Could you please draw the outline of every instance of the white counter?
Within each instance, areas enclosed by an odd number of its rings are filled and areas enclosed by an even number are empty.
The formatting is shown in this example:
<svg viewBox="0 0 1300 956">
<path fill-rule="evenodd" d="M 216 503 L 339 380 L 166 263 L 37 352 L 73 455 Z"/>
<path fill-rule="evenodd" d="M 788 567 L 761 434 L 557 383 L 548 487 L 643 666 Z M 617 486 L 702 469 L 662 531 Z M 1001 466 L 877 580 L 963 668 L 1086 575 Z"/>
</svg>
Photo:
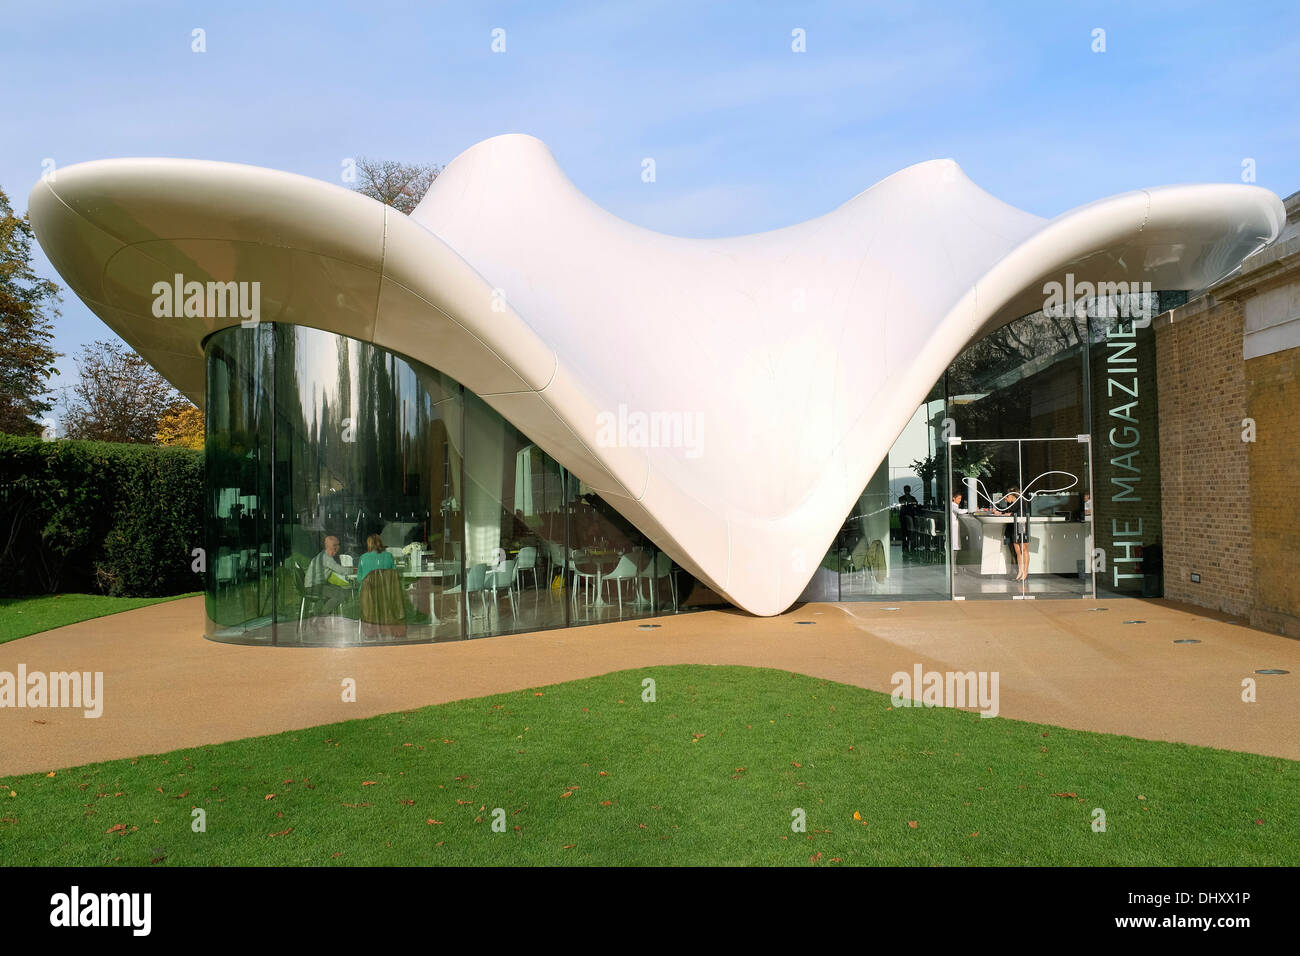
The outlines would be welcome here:
<svg viewBox="0 0 1300 956">
<path fill-rule="evenodd" d="M 1087 562 L 1091 551 L 1090 526 L 1088 522 L 1074 521 L 1064 516 L 1050 515 L 1029 517 L 1029 573 L 1075 574 L 1078 570 L 1080 561 Z M 968 567 L 977 565 L 981 574 L 1009 574 L 1014 568 L 1013 552 L 1003 536 L 1014 518 L 1009 516 L 958 514 L 960 548 L 953 557 L 958 563 Z"/>
</svg>

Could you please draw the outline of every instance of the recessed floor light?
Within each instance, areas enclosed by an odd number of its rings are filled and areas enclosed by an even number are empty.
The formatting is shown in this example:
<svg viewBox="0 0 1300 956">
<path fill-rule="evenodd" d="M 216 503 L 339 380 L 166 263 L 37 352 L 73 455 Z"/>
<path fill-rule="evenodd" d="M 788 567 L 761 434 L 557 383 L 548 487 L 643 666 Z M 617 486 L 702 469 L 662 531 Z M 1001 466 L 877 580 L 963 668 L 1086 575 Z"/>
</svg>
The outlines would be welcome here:
<svg viewBox="0 0 1300 956">
<path fill-rule="evenodd" d="M 1177 639 L 1172 642 L 1178 644 L 1198 644 L 1202 642 L 1198 639 Z"/>
<path fill-rule="evenodd" d="M 637 625 L 638 629 L 654 629 L 662 627 L 658 624 L 641 624 Z"/>
<path fill-rule="evenodd" d="M 801 620 L 794 623 L 801 625 L 812 625 L 817 622 L 805 620 Z"/>
<path fill-rule="evenodd" d="M 1092 607 L 1084 610 L 1091 611 L 1108 611 L 1111 609 L 1107 607 Z"/>
<path fill-rule="evenodd" d="M 884 606 L 880 608 L 880 610 L 889 611 L 896 611 L 901 609 L 897 606 Z"/>
<path fill-rule="evenodd" d="M 1144 624 L 1147 623 L 1143 620 L 1127 620 L 1122 623 L 1129 624 Z"/>
<path fill-rule="evenodd" d="M 1263 669 L 1259 669 L 1255 671 L 1256 674 L 1265 675 L 1285 675 L 1290 673 L 1288 670 L 1276 668 L 1265 668 Z"/>
</svg>

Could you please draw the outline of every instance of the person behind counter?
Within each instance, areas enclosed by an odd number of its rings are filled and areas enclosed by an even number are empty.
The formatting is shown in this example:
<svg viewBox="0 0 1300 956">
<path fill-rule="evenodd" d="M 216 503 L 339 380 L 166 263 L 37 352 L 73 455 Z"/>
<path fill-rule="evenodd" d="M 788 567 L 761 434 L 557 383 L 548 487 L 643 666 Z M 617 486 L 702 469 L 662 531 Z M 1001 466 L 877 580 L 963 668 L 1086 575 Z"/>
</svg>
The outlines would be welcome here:
<svg viewBox="0 0 1300 956">
<path fill-rule="evenodd" d="M 967 513 L 967 509 L 962 506 L 964 495 L 960 492 L 955 492 L 951 497 L 950 514 L 951 531 L 950 540 L 953 553 L 961 549 L 958 515 Z"/>
</svg>

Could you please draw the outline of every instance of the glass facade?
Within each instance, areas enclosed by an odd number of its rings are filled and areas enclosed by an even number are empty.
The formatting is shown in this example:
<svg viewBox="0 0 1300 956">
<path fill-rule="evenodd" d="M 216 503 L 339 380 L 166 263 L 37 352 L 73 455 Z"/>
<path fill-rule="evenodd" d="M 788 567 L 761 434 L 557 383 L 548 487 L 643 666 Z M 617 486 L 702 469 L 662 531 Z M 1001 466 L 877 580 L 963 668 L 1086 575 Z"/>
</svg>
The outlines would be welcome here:
<svg viewBox="0 0 1300 956">
<path fill-rule="evenodd" d="M 370 344 L 304 327 L 266 323 L 216 332 L 207 342 L 206 540 L 208 637 L 225 641 L 295 645 L 441 641 L 637 617 L 722 603 L 592 491 L 470 391 L 439 371 Z M 1149 317 L 1186 300 L 1183 293 L 1148 293 L 1124 301 L 1098 300 L 1077 315 L 1029 314 L 969 345 L 934 386 L 865 487 L 800 599 L 825 601 L 1156 596 L 1163 594 L 1154 339 Z"/>
<path fill-rule="evenodd" d="M 1082 309 L 1029 314 L 971 344 L 957 357 L 913 417 L 869 482 L 801 599 L 821 601 L 1066 598 L 1162 595 L 1155 346 L 1149 318 L 1186 300 L 1186 293 L 1147 292 L 1089 300 Z"/>
<path fill-rule="evenodd" d="M 376 642 L 433 642 L 659 614 L 718 601 L 611 508 L 475 395 L 442 373 L 368 343 L 300 326 L 265 324 L 216 332 L 206 343 L 208 371 L 206 467 L 207 635 L 214 640 L 285 645 L 340 645 Z"/>
</svg>

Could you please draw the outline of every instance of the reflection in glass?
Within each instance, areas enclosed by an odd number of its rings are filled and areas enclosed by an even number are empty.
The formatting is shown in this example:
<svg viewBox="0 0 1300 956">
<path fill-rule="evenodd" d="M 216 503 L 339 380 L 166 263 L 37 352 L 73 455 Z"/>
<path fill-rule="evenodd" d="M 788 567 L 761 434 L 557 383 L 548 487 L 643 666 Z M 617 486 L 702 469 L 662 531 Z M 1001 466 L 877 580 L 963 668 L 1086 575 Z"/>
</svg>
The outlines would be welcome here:
<svg viewBox="0 0 1300 956">
<path fill-rule="evenodd" d="M 477 396 L 440 372 L 370 344 L 304 327 L 264 323 L 219 331 L 207 341 L 206 535 L 209 552 L 207 594 L 208 637 L 225 641 L 311 646 L 379 642 L 430 642 L 628 618 L 716 602 L 629 524 Z"/>
</svg>

